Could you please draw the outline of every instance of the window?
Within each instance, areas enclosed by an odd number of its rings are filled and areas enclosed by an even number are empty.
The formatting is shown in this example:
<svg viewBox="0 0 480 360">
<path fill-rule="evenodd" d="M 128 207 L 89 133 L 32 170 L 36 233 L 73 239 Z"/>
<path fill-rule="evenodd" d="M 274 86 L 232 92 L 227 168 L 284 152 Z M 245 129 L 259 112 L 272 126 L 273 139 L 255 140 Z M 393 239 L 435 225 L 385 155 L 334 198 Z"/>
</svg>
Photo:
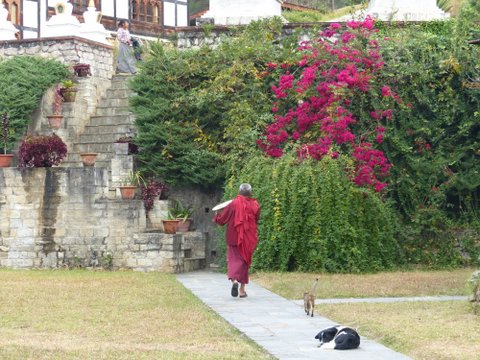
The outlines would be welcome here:
<svg viewBox="0 0 480 360">
<path fill-rule="evenodd" d="M 161 0 L 130 0 L 130 11 L 131 19 L 143 22 L 158 24 L 161 23 L 160 18 Z"/>
<path fill-rule="evenodd" d="M 73 12 L 79 14 L 81 14 L 86 11 L 89 5 L 90 1 L 88 0 L 71 0 L 71 2 L 73 6 Z M 98 0 L 94 0 L 94 4 L 97 10 L 100 10 L 100 1 Z"/>
<path fill-rule="evenodd" d="M 14 24 L 20 24 L 20 3 L 19 5 L 20 0 L 4 0 L 3 2 L 4 8 L 8 11 L 9 15 L 8 14 L 7 20 L 11 21 Z"/>
<path fill-rule="evenodd" d="M 139 13 L 139 20 L 141 21 L 145 21 L 145 2 L 144 0 L 140 0 Z"/>
<path fill-rule="evenodd" d="M 146 6 L 146 21 L 148 22 L 152 22 L 152 17 L 153 13 L 152 9 L 152 5 L 151 3 L 147 3 Z"/>
<path fill-rule="evenodd" d="M 138 19 L 138 6 L 137 1 L 134 0 L 132 1 L 131 2 L 130 8 L 131 12 L 131 19 Z"/>
<path fill-rule="evenodd" d="M 159 14 L 159 7 L 158 5 L 154 5 L 153 12 L 153 22 L 156 23 L 160 23 Z"/>
</svg>

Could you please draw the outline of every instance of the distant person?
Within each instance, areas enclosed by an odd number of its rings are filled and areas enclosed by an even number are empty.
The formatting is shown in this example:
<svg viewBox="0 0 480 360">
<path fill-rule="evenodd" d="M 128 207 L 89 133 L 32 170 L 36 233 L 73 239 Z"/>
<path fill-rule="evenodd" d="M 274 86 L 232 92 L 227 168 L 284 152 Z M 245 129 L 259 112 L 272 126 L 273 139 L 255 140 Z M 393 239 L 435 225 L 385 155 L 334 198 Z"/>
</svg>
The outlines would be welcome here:
<svg viewBox="0 0 480 360">
<path fill-rule="evenodd" d="M 142 53 L 141 44 L 142 46 L 140 39 L 139 39 L 135 37 L 131 37 L 132 47 L 133 47 L 134 55 L 137 61 L 142 61 L 141 55 Z"/>
<path fill-rule="evenodd" d="M 249 281 L 249 276 L 248 271 L 251 264 L 253 253 L 258 242 L 257 224 L 259 220 L 260 212 L 260 207 L 256 199 L 252 198 L 252 189 L 251 184 L 240 184 L 239 193 L 231 203 L 214 216 L 214 222 L 220 225 L 227 225 L 226 233 L 227 253 L 227 275 L 232 284 L 231 295 L 234 297 L 240 296 L 242 298 L 248 297 L 244 287 Z"/>
<path fill-rule="evenodd" d="M 116 73 L 126 73 L 135 74 L 137 71 L 135 65 L 135 60 L 132 55 L 130 47 L 132 44 L 132 40 L 128 29 L 129 25 L 128 21 L 124 20 L 120 20 L 118 25 L 117 38 L 119 42 L 118 56 L 117 61 L 117 66 Z"/>
</svg>

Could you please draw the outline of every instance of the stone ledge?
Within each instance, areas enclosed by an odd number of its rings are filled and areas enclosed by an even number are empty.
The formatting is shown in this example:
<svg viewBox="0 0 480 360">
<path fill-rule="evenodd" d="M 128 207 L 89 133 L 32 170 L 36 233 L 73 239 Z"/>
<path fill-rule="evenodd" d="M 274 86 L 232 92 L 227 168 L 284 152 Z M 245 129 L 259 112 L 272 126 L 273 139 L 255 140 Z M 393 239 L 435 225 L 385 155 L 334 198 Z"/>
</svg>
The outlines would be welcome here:
<svg viewBox="0 0 480 360">
<path fill-rule="evenodd" d="M 74 36 L 61 36 L 59 37 L 35 38 L 30 39 L 12 40 L 0 41 L 0 48 L 13 47 L 18 47 L 27 44 L 37 44 L 47 42 L 53 42 L 57 43 L 62 42 L 71 42 L 69 41 L 78 42 L 82 42 L 89 45 L 100 47 L 111 50 L 115 47 L 94 41 L 85 38 Z M 13 46 L 7 46 L 11 44 Z"/>
</svg>

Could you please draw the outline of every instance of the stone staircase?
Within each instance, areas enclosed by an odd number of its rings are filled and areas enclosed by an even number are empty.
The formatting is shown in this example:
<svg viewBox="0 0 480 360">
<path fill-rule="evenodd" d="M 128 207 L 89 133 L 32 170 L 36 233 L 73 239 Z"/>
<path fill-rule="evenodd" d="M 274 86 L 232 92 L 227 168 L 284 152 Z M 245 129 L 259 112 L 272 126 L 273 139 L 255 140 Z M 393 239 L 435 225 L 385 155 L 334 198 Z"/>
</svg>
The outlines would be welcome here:
<svg viewBox="0 0 480 360">
<path fill-rule="evenodd" d="M 134 124 L 134 117 L 129 108 L 129 99 L 134 93 L 127 86 L 132 76 L 114 76 L 111 81 L 111 85 L 90 112 L 91 116 L 84 115 L 86 105 L 81 102 L 93 98 L 84 95 L 79 98 L 75 104 L 64 106 L 65 126 L 59 133 L 64 138 L 69 140 L 68 158 L 60 166 L 68 168 L 83 168 L 80 153 L 97 153 L 94 169 L 102 170 L 107 174 L 108 194 L 107 206 L 114 208 L 120 206 L 126 202 L 130 203 L 128 218 L 136 217 L 134 208 L 139 207 L 143 208 L 143 203 L 137 200 L 122 201 L 117 186 L 130 170 L 134 168 L 133 156 L 123 153 L 115 153 L 114 142 L 124 135 L 134 136 L 136 132 Z M 147 271 L 156 270 L 170 272 L 186 272 L 206 268 L 206 237 L 203 232 L 193 231 L 171 235 L 164 233 L 161 219 L 165 219 L 168 213 L 169 201 L 156 199 L 154 208 L 150 211 L 145 228 L 133 234 L 132 242 L 123 253 L 126 267 L 139 271 Z M 119 211 L 120 218 L 125 215 L 123 211 Z M 84 120 L 78 119 L 83 116 Z M 123 226 L 119 225 L 118 230 Z"/>
<path fill-rule="evenodd" d="M 89 152 L 98 153 L 95 166 L 100 167 L 110 168 L 112 159 L 114 155 L 113 143 L 122 136 L 135 134 L 134 119 L 132 114 L 129 110 L 129 98 L 133 93 L 128 87 L 129 76 L 114 76 L 111 82 L 111 86 L 106 92 L 105 96 L 101 98 L 96 108 L 95 115 L 91 116 L 89 123 L 85 124 L 84 132 L 73 142 L 73 146 L 69 150 L 68 157 L 62 166 L 67 167 L 83 167 L 80 154 L 81 153 Z"/>
</svg>

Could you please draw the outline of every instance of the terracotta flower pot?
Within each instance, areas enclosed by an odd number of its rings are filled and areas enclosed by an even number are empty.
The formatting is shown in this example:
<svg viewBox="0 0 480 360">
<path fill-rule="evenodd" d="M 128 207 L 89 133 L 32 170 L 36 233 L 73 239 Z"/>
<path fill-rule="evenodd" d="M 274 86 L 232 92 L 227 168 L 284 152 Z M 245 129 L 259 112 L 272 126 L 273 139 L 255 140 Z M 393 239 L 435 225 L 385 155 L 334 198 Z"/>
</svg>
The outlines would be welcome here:
<svg viewBox="0 0 480 360">
<path fill-rule="evenodd" d="M 94 166 L 96 160 L 97 154 L 98 153 L 81 153 L 80 155 L 82 159 L 83 165 L 87 167 L 88 166 Z"/>
<path fill-rule="evenodd" d="M 167 234 L 175 234 L 179 220 L 162 220 L 164 229 L 164 232 Z"/>
<path fill-rule="evenodd" d="M 119 187 L 122 199 L 127 200 L 128 200 L 134 199 L 135 196 L 136 186 L 121 186 Z"/>
<path fill-rule="evenodd" d="M 74 102 L 76 98 L 77 89 L 68 89 L 63 92 L 63 96 L 64 102 Z"/>
<path fill-rule="evenodd" d="M 179 232 L 188 232 L 190 227 L 191 221 L 191 219 L 185 219 L 187 220 L 179 219 L 178 218 L 179 222 L 177 225 L 177 229 L 175 229 Z"/>
<path fill-rule="evenodd" d="M 0 167 L 10 167 L 12 163 L 14 154 L 0 154 Z"/>
<path fill-rule="evenodd" d="M 48 123 L 49 121 L 50 128 L 54 129 L 58 129 L 61 127 L 63 120 L 63 115 L 53 114 L 55 115 L 47 115 Z"/>
</svg>

